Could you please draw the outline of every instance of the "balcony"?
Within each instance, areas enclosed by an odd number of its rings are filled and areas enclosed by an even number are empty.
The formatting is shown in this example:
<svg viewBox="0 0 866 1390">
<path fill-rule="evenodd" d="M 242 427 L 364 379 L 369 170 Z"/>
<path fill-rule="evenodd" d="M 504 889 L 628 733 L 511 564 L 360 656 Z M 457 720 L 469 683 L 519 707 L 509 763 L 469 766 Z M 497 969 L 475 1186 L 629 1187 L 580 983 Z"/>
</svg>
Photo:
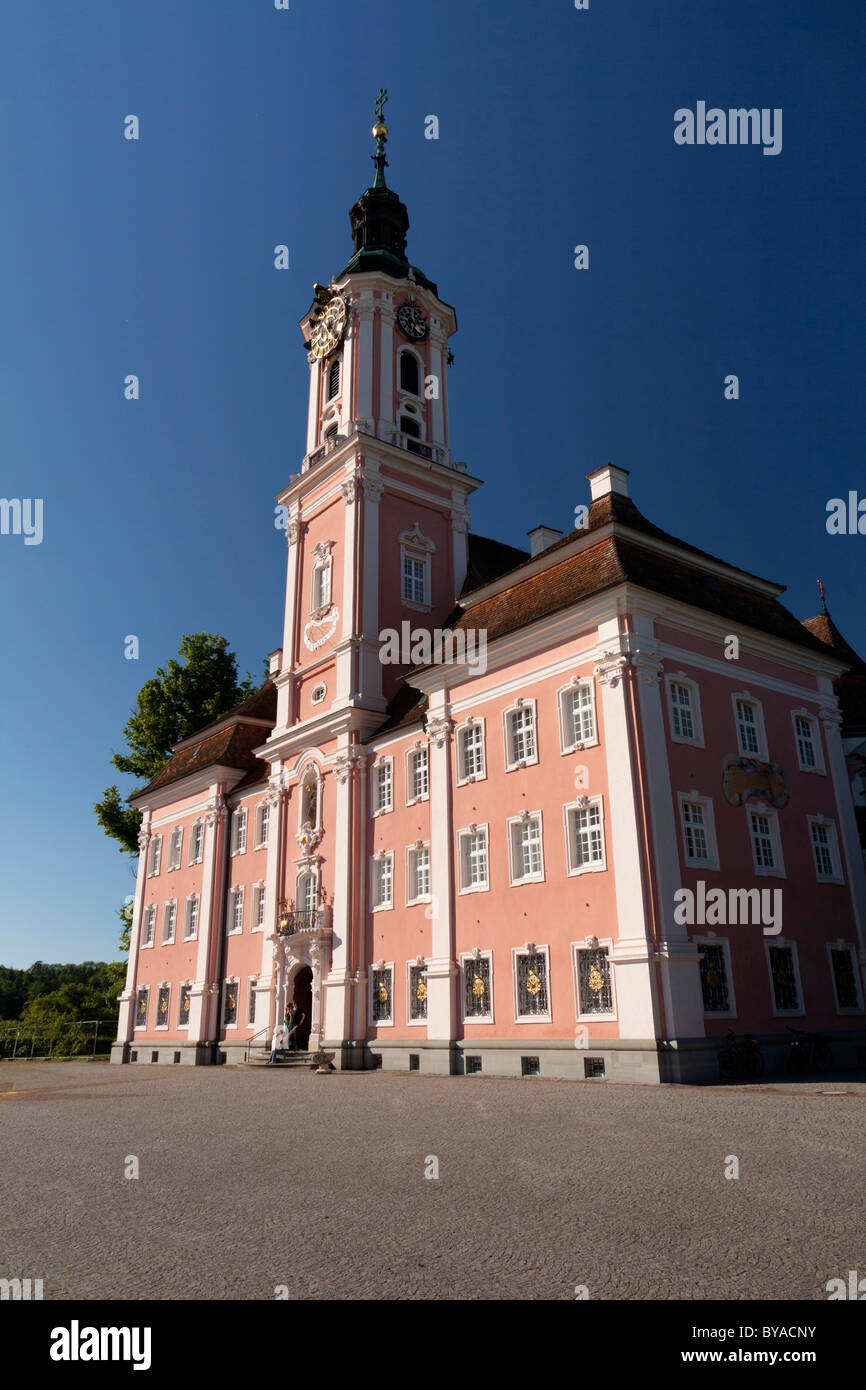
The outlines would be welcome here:
<svg viewBox="0 0 866 1390">
<path fill-rule="evenodd" d="M 284 910 L 280 915 L 277 927 L 277 935 L 283 937 L 314 933 L 328 926 L 325 917 L 325 909 L 318 908 L 305 910 Z"/>
<path fill-rule="evenodd" d="M 305 473 L 318 466 L 324 459 L 351 439 L 364 434 L 383 439 L 387 443 L 410 452 L 430 462 L 462 472 L 466 472 L 466 464 L 452 461 L 448 450 L 441 445 L 425 442 L 401 431 L 386 422 L 376 422 L 370 419 L 351 421 L 346 430 L 327 439 L 318 447 L 304 457 L 300 470 Z"/>
</svg>

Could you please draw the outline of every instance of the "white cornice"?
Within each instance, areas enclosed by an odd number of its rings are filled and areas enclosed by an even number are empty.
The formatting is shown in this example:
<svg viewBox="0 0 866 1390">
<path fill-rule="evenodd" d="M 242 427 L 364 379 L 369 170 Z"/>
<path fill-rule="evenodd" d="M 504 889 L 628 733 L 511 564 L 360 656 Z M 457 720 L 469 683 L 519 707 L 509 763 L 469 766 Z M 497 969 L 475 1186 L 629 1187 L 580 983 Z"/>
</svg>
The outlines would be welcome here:
<svg viewBox="0 0 866 1390">
<path fill-rule="evenodd" d="M 145 795 L 130 798 L 129 804 L 137 808 L 153 812 L 162 809 L 176 801 L 203 794 L 218 783 L 232 783 L 233 788 L 247 773 L 249 769 L 238 769 L 219 764 L 213 764 L 195 770 Z M 231 788 L 227 787 L 224 795 L 231 795 Z"/>
</svg>

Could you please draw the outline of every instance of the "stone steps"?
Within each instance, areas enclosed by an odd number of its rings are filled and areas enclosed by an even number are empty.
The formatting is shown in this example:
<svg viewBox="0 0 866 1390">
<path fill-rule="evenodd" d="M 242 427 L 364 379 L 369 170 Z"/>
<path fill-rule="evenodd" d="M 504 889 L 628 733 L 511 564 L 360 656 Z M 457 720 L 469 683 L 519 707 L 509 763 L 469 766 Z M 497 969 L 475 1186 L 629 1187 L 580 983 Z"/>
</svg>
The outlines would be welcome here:
<svg viewBox="0 0 866 1390">
<path fill-rule="evenodd" d="M 315 1068 L 332 1061 L 334 1053 L 323 1054 L 319 1052 L 298 1052 L 292 1053 L 286 1052 L 279 1054 L 272 1065 L 274 1068 L 295 1069 L 304 1067 Z M 247 1067 L 258 1067 L 267 1066 L 271 1050 L 262 1048 L 253 1051 L 243 1065 Z"/>
</svg>

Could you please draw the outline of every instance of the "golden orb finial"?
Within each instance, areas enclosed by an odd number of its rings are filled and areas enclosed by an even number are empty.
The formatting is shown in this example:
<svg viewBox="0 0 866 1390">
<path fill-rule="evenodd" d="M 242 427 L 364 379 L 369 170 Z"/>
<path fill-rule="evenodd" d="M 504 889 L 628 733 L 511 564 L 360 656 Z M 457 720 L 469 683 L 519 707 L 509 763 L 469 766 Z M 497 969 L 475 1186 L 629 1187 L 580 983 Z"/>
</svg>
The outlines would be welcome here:
<svg viewBox="0 0 866 1390">
<path fill-rule="evenodd" d="M 373 126 L 371 132 L 374 138 L 387 140 L 389 133 L 387 125 L 382 121 L 377 121 Z"/>
</svg>

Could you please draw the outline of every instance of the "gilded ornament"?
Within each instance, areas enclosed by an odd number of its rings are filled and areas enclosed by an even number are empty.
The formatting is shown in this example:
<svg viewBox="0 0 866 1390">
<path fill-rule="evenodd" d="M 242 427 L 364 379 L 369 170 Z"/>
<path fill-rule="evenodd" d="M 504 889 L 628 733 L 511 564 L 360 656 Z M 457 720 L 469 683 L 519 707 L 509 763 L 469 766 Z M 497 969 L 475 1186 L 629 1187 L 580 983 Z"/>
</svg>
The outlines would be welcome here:
<svg viewBox="0 0 866 1390">
<path fill-rule="evenodd" d="M 541 992 L 542 986 L 541 980 L 534 971 L 530 971 L 527 978 L 526 988 L 528 993 L 534 996 Z"/>
<path fill-rule="evenodd" d="M 601 972 L 596 965 L 593 965 L 589 973 L 587 982 L 590 989 L 596 992 L 602 991 L 604 985 L 604 978 Z"/>
</svg>

